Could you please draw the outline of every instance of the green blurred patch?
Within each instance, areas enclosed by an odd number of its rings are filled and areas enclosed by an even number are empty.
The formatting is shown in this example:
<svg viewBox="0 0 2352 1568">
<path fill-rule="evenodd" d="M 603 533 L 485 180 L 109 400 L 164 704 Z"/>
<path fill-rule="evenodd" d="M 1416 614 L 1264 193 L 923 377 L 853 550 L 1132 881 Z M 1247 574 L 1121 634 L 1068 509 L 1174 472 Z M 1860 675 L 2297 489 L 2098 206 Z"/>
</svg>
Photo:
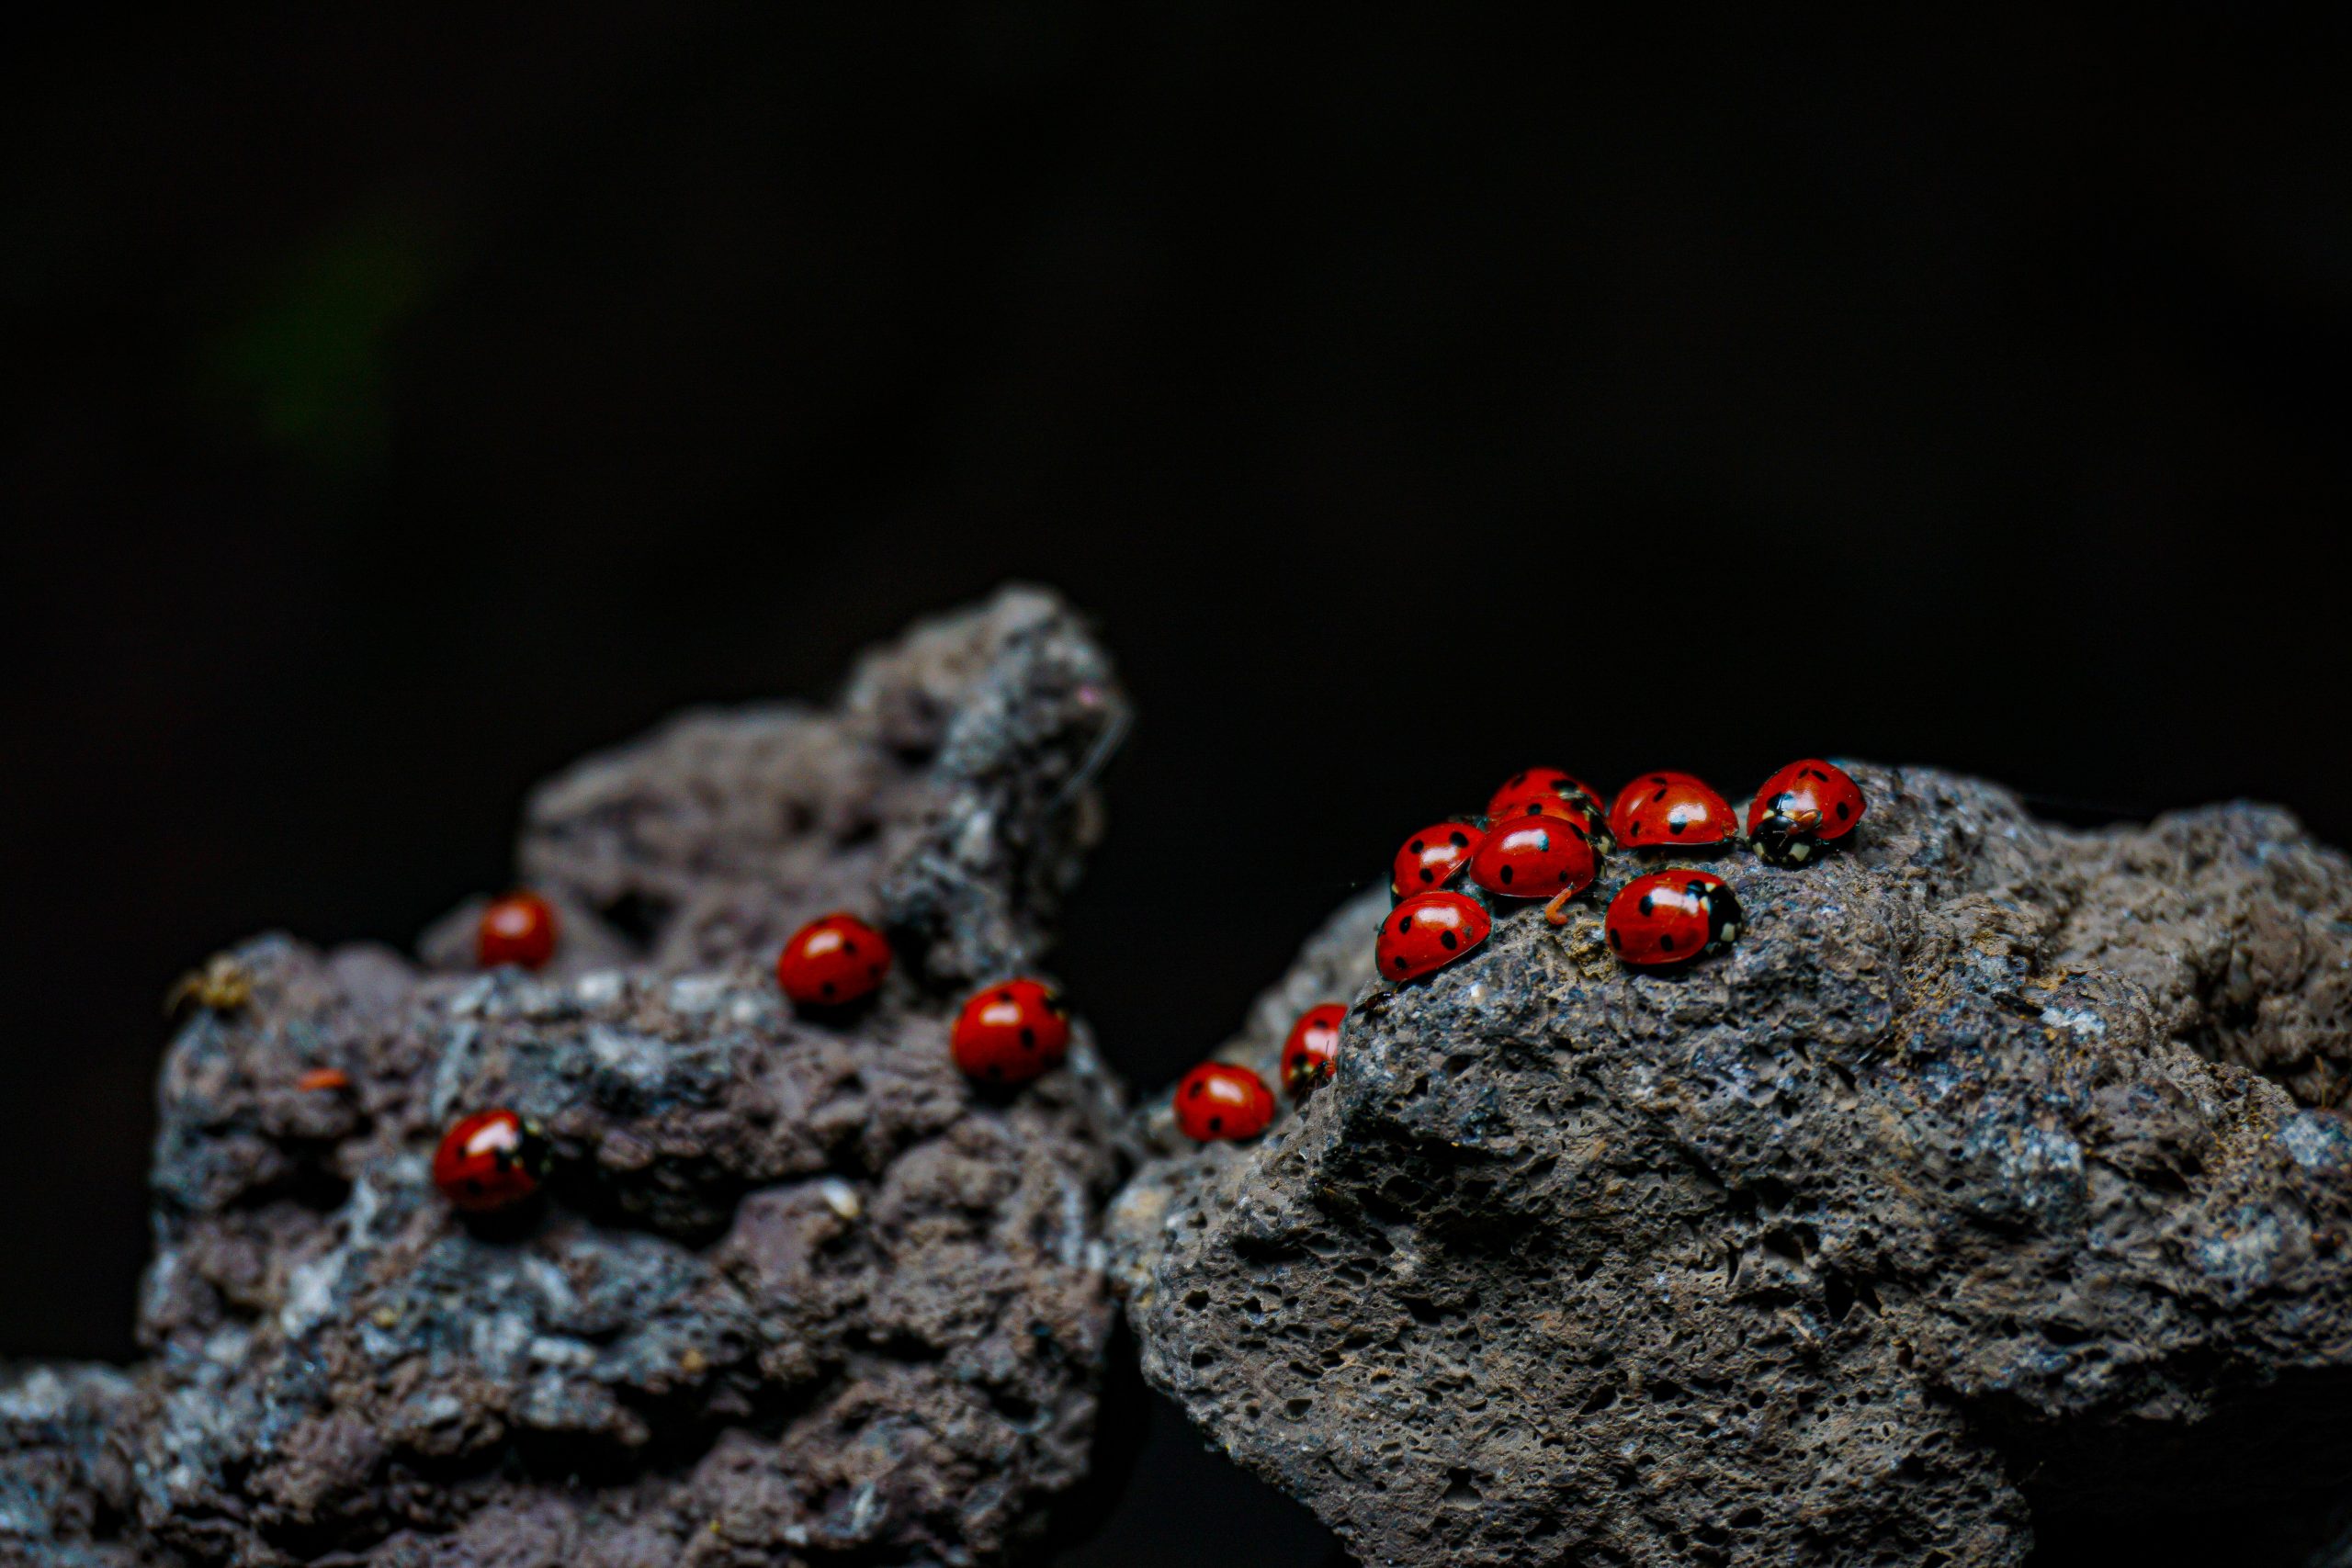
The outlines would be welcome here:
<svg viewBox="0 0 2352 1568">
<path fill-rule="evenodd" d="M 202 399 L 243 432 L 324 471 L 347 473 L 380 460 L 390 438 L 389 365 L 401 327 L 424 309 L 451 273 L 447 227 L 410 205 L 381 205 L 349 213 L 308 239 L 232 326 L 205 345 L 200 376 Z"/>
</svg>

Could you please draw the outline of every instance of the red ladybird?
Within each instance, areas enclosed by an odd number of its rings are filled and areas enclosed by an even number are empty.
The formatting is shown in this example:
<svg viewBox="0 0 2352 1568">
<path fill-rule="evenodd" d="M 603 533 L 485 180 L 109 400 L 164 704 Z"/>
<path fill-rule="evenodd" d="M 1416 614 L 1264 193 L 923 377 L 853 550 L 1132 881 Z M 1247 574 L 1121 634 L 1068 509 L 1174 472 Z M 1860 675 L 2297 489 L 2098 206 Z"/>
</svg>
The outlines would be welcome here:
<svg viewBox="0 0 2352 1568">
<path fill-rule="evenodd" d="M 1491 893 L 1521 898 L 1546 897 L 1545 919 L 1555 925 L 1566 924 L 1565 903 L 1594 880 L 1597 858 L 1583 823 L 1543 815 L 1525 815 L 1494 826 L 1469 866 L 1472 882 Z"/>
<path fill-rule="evenodd" d="M 1603 826 L 1583 808 L 1558 796 L 1530 796 L 1521 800 L 1505 802 L 1489 818 L 1487 828 L 1489 834 L 1505 822 L 1533 817 L 1577 823 L 1585 828 L 1589 838 L 1603 831 Z"/>
<path fill-rule="evenodd" d="M 1393 863 L 1392 892 L 1398 897 L 1441 886 L 1451 880 L 1476 852 L 1485 835 L 1480 829 L 1464 823 L 1442 822 L 1416 832 L 1397 852 Z"/>
<path fill-rule="evenodd" d="M 482 911 L 477 929 L 477 956 L 479 964 L 485 968 L 512 964 L 534 970 L 545 964 L 552 955 L 557 939 L 557 918 L 551 906 L 538 895 L 520 890 L 491 902 Z"/>
<path fill-rule="evenodd" d="M 1335 1075 L 1338 1043 L 1347 1008 L 1341 1003 L 1327 1003 L 1309 1009 L 1297 1019 L 1288 1035 L 1281 1054 L 1280 1069 L 1284 1089 L 1294 1100 L 1304 1100 L 1314 1089 Z"/>
<path fill-rule="evenodd" d="M 1613 896 L 1603 922 L 1609 945 L 1625 964 L 1640 966 L 1657 966 L 1680 963 L 1736 941 L 1741 928 L 1741 912 L 1733 893 L 1719 876 L 1690 868 L 1670 868 L 1634 879 Z"/>
<path fill-rule="evenodd" d="M 1857 827 L 1866 809 L 1866 798 L 1854 779 L 1835 765 L 1820 759 L 1804 759 L 1780 769 L 1758 788 L 1747 816 L 1748 835 L 1761 858 L 1774 865 L 1799 866 L 1815 856 L 1820 844 L 1843 838 Z"/>
<path fill-rule="evenodd" d="M 1257 1074 L 1246 1067 L 1228 1063 L 1210 1062 L 1195 1066 L 1180 1080 L 1173 1100 L 1178 1126 L 1186 1136 L 1201 1142 L 1251 1138 L 1262 1132 L 1272 1121 L 1277 1107 L 1272 1094 Z"/>
<path fill-rule="evenodd" d="M 1549 796 L 1579 804 L 1598 817 L 1600 812 L 1599 796 L 1588 784 L 1558 769 L 1532 768 L 1513 775 L 1495 791 L 1488 803 L 1487 815 L 1496 816 L 1501 807 L 1534 796 Z"/>
<path fill-rule="evenodd" d="M 1598 796 L 1589 787 L 1573 776 L 1555 769 L 1536 767 L 1514 775 L 1494 792 L 1486 809 L 1491 829 L 1493 821 L 1536 812 L 1567 817 L 1583 822 L 1589 836 L 1597 838 L 1606 831 L 1605 817 Z"/>
<path fill-rule="evenodd" d="M 786 942 L 775 964 L 780 987 L 794 1003 L 808 1006 L 838 1006 L 860 999 L 878 988 L 893 960 L 891 946 L 882 933 L 852 914 L 834 911 L 803 926 Z"/>
<path fill-rule="evenodd" d="M 1664 771 L 1641 776 L 1620 792 L 1609 813 L 1609 829 L 1618 842 L 1633 849 L 1719 845 L 1736 836 L 1737 821 L 1730 806 L 1721 795 L 1692 773 Z"/>
<path fill-rule="evenodd" d="M 969 1077 L 995 1085 L 1015 1085 L 1031 1080 L 1059 1063 L 1066 1053 L 1071 1030 L 1067 1010 L 1056 991 L 1041 980 L 1024 977 L 1007 980 L 977 992 L 965 1002 L 951 1030 L 951 1049 L 957 1066 Z"/>
<path fill-rule="evenodd" d="M 1474 900 L 1457 892 L 1441 890 L 1414 895 L 1400 902 L 1382 924 L 1376 941 L 1376 962 L 1379 972 L 1389 979 L 1404 980 L 1428 974 L 1478 947 L 1488 936 L 1492 923 L 1487 911 Z"/>
<path fill-rule="evenodd" d="M 538 1128 L 511 1110 L 498 1108 L 468 1115 L 448 1127 L 435 1151 L 431 1170 L 436 1187 L 453 1206 L 465 1211 L 480 1213 L 511 1207 L 537 1193 L 549 1169 L 549 1148 Z"/>
</svg>

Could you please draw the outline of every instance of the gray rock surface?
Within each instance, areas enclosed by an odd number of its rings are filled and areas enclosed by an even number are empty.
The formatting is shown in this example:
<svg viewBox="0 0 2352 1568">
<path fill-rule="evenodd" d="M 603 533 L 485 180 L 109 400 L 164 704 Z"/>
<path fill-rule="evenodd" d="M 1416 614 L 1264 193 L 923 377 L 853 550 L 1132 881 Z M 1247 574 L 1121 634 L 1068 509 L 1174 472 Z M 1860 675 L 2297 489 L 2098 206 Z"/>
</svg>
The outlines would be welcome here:
<svg viewBox="0 0 2352 1568">
<path fill-rule="evenodd" d="M 2337 1108 L 2352 1068 L 2352 867 L 2278 811 L 2235 805 L 2090 834 L 2036 824 L 2000 789 L 1934 773 L 1855 766 L 1872 812 L 1851 847 L 1800 871 L 1718 857 L 1749 919 L 1737 946 L 1677 975 L 1629 973 L 1600 943 L 1599 908 L 1635 863 L 1620 852 L 1569 927 L 1555 931 L 1531 908 L 1501 916 L 1483 950 L 1419 983 L 1379 982 L 1368 962 L 1381 897 L 1346 908 L 1224 1052 L 1268 1074 L 1289 1020 L 1312 1001 L 1351 999 L 1337 1078 L 1253 1145 L 1182 1148 L 1155 1111 L 1146 1124 L 1159 1151 L 1114 1207 L 1114 1245 L 1147 1371 L 1227 1453 L 1307 1502 L 1370 1564 L 2017 1564 L 2037 1527 L 2073 1541 L 2233 1507 L 2320 1520 L 2352 1483 L 2352 1129 Z M 2322 1536 L 2278 1529 L 2264 1543 L 2290 1562 Z"/>
<path fill-rule="evenodd" d="M 945 1026 L 967 980 L 1036 959 L 1100 813 L 1087 784 L 1125 714 L 1101 650 L 1049 594 L 1012 590 L 865 660 L 835 712 L 781 707 L 693 716 L 557 780 L 532 800 L 522 871 L 561 906 L 564 944 L 542 975 L 466 973 L 464 912 L 426 939 L 427 967 L 366 945 L 323 953 L 275 936 L 236 949 L 251 999 L 192 1018 L 166 1058 L 154 1181 L 156 1247 L 139 1319 L 150 1359 L 131 1372 L 23 1368 L 0 1378 L 0 1562 L 570 1568 L 808 1562 L 986 1564 L 1032 1548 L 1085 1469 L 1113 1313 L 1096 1220 L 1118 1177 L 1119 1097 L 1081 1024 L 1066 1066 L 1011 1097 L 978 1095 L 949 1062 Z M 502 1103 L 541 1122 L 558 1156 L 546 1201 L 519 1213 L 463 1222 L 431 1187 L 431 1148 L 456 1114 Z M 838 905 L 861 910 L 899 938 L 903 961 L 871 1003 L 844 1018 L 797 1018 L 767 967 L 794 923 Z"/>
<path fill-rule="evenodd" d="M 141 1388 L 133 1378 L 112 1368 L 0 1363 L 0 1563 L 40 1562 L 58 1568 L 128 1568 L 149 1560 L 121 1538 L 131 1493 L 129 1468 L 119 1449 L 107 1442 L 107 1433 L 136 1403 Z"/>
<path fill-rule="evenodd" d="M 1125 735 L 1129 714 L 1106 656 L 1055 596 L 1037 589 L 1008 589 L 980 612 L 926 623 L 861 661 L 831 710 L 788 703 L 686 713 L 629 747 L 585 760 L 532 794 L 518 856 L 524 882 L 556 902 L 574 935 L 561 972 L 579 972 L 628 959 L 679 972 L 772 952 L 804 920 L 836 908 L 888 921 L 904 963 L 940 985 L 971 984 L 1034 964 L 1050 944 L 1052 919 L 1104 821 L 1091 779 Z M 470 968 L 473 904 L 436 928 L 423 945 L 444 967 Z"/>
</svg>

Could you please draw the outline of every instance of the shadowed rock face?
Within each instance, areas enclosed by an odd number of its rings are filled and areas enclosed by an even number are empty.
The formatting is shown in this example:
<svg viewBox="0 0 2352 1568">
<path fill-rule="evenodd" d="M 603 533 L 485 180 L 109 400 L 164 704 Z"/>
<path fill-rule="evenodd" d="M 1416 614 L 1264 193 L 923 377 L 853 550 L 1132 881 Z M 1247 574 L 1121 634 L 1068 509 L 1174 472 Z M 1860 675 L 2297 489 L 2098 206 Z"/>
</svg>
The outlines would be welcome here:
<svg viewBox="0 0 2352 1568">
<path fill-rule="evenodd" d="M 1012 591 L 866 660 L 836 712 L 782 708 L 695 716 L 560 778 L 534 797 L 522 861 L 565 921 L 560 958 L 542 975 L 466 973 L 467 911 L 428 938 L 429 968 L 366 946 L 325 954 L 275 936 L 238 949 L 251 999 L 189 1022 L 165 1062 L 155 1179 L 157 1250 L 140 1311 L 150 1359 L 130 1374 L 36 1369 L 0 1378 L 0 1562 L 609 1568 L 803 1562 L 988 1563 L 1034 1543 L 1086 1463 L 1112 1310 L 1096 1218 L 1116 1179 L 1117 1095 L 1081 1025 L 1066 1066 L 1014 1096 L 980 1098 L 951 1066 L 945 1024 L 967 983 L 1036 959 L 1097 815 L 1087 778 L 1118 734 L 1124 710 L 1101 652 L 1057 600 Z M 434 1192 L 427 1166 L 439 1131 L 464 1110 L 507 1104 L 543 1124 L 558 1155 L 547 1201 L 519 1214 L 463 1223 Z M 842 1018 L 796 1017 L 768 973 L 775 946 L 799 920 L 844 905 L 888 927 L 904 960 L 869 1006 Z M 301 1087 L 317 1068 L 340 1072 L 340 1087 Z"/>
<path fill-rule="evenodd" d="M 129 1468 L 119 1449 L 107 1442 L 108 1430 L 135 1406 L 141 1389 L 131 1377 L 108 1367 L 0 1364 L 0 1563 L 40 1563 L 60 1568 L 127 1568 L 153 1560 L 118 1538 L 131 1493 Z"/>
<path fill-rule="evenodd" d="M 1940 773 L 1857 767 L 1871 813 L 1850 846 L 1799 871 L 1718 857 L 1748 919 L 1736 948 L 1673 976 L 1626 972 L 1600 942 L 1600 906 L 1636 864 L 1620 852 L 1564 931 L 1529 908 L 1501 916 L 1483 950 L 1417 984 L 1379 982 L 1369 961 L 1385 896 L 1346 908 L 1225 1052 L 1267 1073 L 1291 1018 L 1314 1001 L 1351 998 L 1337 1078 L 1254 1145 L 1182 1149 L 1152 1117 L 1160 1151 L 1114 1206 L 1113 1235 L 1147 1370 L 1227 1452 L 1308 1502 L 1368 1563 L 2013 1564 L 2025 1559 L 2036 1519 L 2179 1515 L 2234 1506 L 2316 1519 L 2352 1480 L 2352 1131 L 2335 1109 L 2352 1065 L 2352 867 L 2278 812 L 2240 806 L 2188 813 L 2140 830 L 2075 834 L 2032 823 L 2001 790 Z M 2317 1535 L 2271 1546 L 2292 1561 Z"/>
<path fill-rule="evenodd" d="M 1005 590 L 981 611 L 918 625 L 900 641 L 863 659 L 831 710 L 786 704 L 687 712 L 631 746 L 585 760 L 532 793 L 518 855 L 524 881 L 558 905 L 569 937 L 552 972 L 571 975 L 630 961 L 667 972 L 704 968 L 773 952 L 804 920 L 839 908 L 889 925 L 903 963 L 940 986 L 971 985 L 1033 964 L 1051 943 L 1052 920 L 1103 824 L 1092 777 L 1124 737 L 1129 715 L 1106 656 L 1055 596 L 1038 590 Z M 437 925 L 421 945 L 431 963 L 453 970 L 470 969 L 476 900 Z"/>
</svg>

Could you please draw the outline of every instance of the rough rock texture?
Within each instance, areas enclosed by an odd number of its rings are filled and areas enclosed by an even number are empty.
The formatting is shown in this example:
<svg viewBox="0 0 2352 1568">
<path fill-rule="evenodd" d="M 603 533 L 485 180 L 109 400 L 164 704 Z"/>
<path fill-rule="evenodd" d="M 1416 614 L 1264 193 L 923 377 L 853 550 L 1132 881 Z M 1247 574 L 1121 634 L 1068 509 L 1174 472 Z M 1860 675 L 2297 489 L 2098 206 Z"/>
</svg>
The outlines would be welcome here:
<svg viewBox="0 0 2352 1568">
<path fill-rule="evenodd" d="M 1052 920 L 1103 819 L 1091 780 L 1125 735 L 1128 713 L 1104 654 L 1050 593 L 1012 589 L 980 614 L 930 623 L 862 661 L 832 711 L 786 704 L 687 713 L 628 749 L 587 760 L 534 792 L 518 855 L 524 881 L 557 903 L 581 938 L 559 962 L 572 974 L 631 957 L 665 972 L 693 969 L 772 951 L 805 919 L 835 908 L 889 921 L 903 959 L 939 984 L 974 983 L 1034 963 L 1049 943 Z M 424 944 L 445 968 L 470 968 L 473 904 L 456 912 Z"/>
<path fill-rule="evenodd" d="M 369 946 L 322 954 L 277 936 L 237 949 L 252 999 L 192 1020 L 166 1060 L 155 1177 L 157 1251 L 140 1311 L 150 1359 L 131 1374 L 39 1370 L 0 1379 L 0 1562 L 617 1568 L 661 1564 L 989 1562 L 1034 1545 L 1085 1466 L 1112 1313 L 1096 1218 L 1116 1179 L 1117 1095 L 1081 1026 L 1068 1066 L 1012 1097 L 979 1097 L 948 1062 L 944 1029 L 963 980 L 1037 956 L 1098 812 L 1087 784 L 1125 713 L 1099 649 L 1050 595 L 1012 590 L 866 660 L 834 714 L 784 707 L 694 716 L 556 781 L 533 799 L 523 870 L 562 905 L 562 956 L 542 975 L 462 973 L 462 920 L 427 940 L 442 973 Z M 433 1192 L 427 1167 L 436 1135 L 456 1112 L 507 1103 L 545 1125 L 559 1155 L 548 1201 L 519 1215 L 464 1224 Z M 907 956 L 875 1000 L 849 1017 L 796 1018 L 766 968 L 790 925 L 841 904 L 885 922 Z M 302 1087 L 322 1067 L 344 1074 L 343 1087 Z"/>
<path fill-rule="evenodd" d="M 130 1472 L 119 1449 L 107 1442 L 107 1431 L 135 1404 L 140 1387 L 131 1377 L 110 1368 L 0 1364 L 0 1563 L 40 1562 L 61 1568 L 127 1568 L 147 1560 L 120 1539 L 122 1520 L 130 1505 Z"/>
<path fill-rule="evenodd" d="M 2352 1492 L 2352 1133 L 2336 1107 L 2352 1072 L 2352 867 L 2276 811 L 2238 805 L 2174 816 L 2144 829 L 2074 833 L 2034 823 L 1999 789 L 1937 773 L 1857 766 L 1872 814 L 1851 848 L 1800 871 L 1718 858 L 1749 919 L 1736 948 L 1675 976 L 1625 972 L 1599 942 L 1599 908 L 1634 863 L 1616 854 L 1587 909 L 1558 931 L 1530 908 L 1503 916 L 1483 950 L 1423 981 L 1395 987 L 1370 975 L 1370 937 L 1385 899 L 1351 905 L 1226 1052 L 1270 1072 L 1283 1028 L 1308 1002 L 1351 998 L 1337 1078 L 1253 1145 L 1162 1150 L 1114 1206 L 1113 1235 L 1147 1370 L 1227 1451 L 1309 1503 L 1368 1563 L 2016 1564 L 2041 1520 L 2054 1539 L 2234 1506 L 2316 1520 Z"/>
</svg>

